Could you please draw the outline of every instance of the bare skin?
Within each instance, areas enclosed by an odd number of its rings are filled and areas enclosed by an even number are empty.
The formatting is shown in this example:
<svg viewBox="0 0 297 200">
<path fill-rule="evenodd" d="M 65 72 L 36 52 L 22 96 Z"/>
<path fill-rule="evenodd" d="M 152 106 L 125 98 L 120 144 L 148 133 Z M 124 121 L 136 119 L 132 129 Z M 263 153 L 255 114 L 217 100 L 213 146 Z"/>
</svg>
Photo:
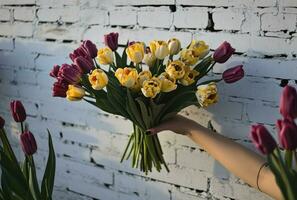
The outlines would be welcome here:
<svg viewBox="0 0 297 200">
<path fill-rule="evenodd" d="M 194 121 L 178 115 L 170 120 L 164 122 L 160 125 L 156 127 L 149 129 L 152 134 L 156 134 L 160 132 L 165 130 L 169 130 L 179 134 L 186 135 L 212 156 L 218 161 L 227 169 L 235 175 L 245 181 L 246 183 L 255 188 L 258 189 L 257 184 L 257 175 L 261 166 L 266 162 L 261 156 L 256 153 L 233 141 L 202 126 Z M 273 174 L 268 167 L 264 167 L 260 172 L 258 182 L 259 187 L 261 191 L 274 198 L 279 200 L 283 199 L 280 190 L 277 185 Z"/>
</svg>

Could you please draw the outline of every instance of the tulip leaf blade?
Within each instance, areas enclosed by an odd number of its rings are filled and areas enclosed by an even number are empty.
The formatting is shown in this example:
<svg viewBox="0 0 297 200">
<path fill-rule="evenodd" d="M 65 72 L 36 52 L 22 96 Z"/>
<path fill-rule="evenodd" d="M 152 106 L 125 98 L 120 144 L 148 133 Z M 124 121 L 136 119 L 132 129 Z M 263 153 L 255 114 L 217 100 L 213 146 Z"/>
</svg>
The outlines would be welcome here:
<svg viewBox="0 0 297 200">
<path fill-rule="evenodd" d="M 142 117 L 140 113 L 137 105 L 129 89 L 127 87 L 127 98 L 128 106 L 132 113 L 131 113 L 136 121 L 140 126 L 143 130 L 145 128 L 144 125 L 144 123 Z"/>
<path fill-rule="evenodd" d="M 5 192 L 8 196 L 10 193 L 9 191 L 13 191 L 10 196 L 14 198 L 14 199 L 18 199 L 18 197 L 24 197 L 29 200 L 33 199 L 33 198 L 30 192 L 29 187 L 25 178 L 18 164 L 16 166 L 5 153 L 2 148 L 0 151 L 0 162 L 2 174 L 1 176 L 1 180 L 2 188 L 8 188 L 6 189 L 8 190 L 4 189 L 4 194 Z M 13 197 L 14 195 L 19 196 L 17 197 Z"/>
<path fill-rule="evenodd" d="M 146 106 L 144 102 L 140 99 L 142 98 L 137 98 L 136 100 L 139 105 L 141 112 L 140 112 L 142 116 L 143 121 L 147 130 L 149 128 L 152 126 L 152 116 L 149 115 L 149 111 L 148 111 L 150 108 Z"/>
<path fill-rule="evenodd" d="M 48 200 L 51 199 L 52 194 L 54 185 L 55 174 L 56 166 L 56 160 L 55 153 L 54 149 L 51 135 L 49 130 L 47 128 L 48 135 L 48 139 L 49 153 L 47 162 L 46 167 L 42 181 L 41 190 L 41 195 L 42 199 Z"/>
</svg>

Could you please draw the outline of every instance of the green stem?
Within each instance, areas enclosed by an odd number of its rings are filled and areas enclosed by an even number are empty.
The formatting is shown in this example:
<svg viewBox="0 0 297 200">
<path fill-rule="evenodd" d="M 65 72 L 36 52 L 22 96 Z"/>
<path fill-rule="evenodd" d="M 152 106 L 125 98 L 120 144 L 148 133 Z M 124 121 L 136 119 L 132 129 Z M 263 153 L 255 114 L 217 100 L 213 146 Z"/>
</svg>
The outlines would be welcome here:
<svg viewBox="0 0 297 200">
<path fill-rule="evenodd" d="M 129 148 L 132 140 L 134 136 L 133 133 L 132 133 L 129 138 L 128 144 L 127 145 L 121 158 L 120 162 L 122 163 L 126 155 L 127 151 Z"/>
<path fill-rule="evenodd" d="M 42 199 L 41 198 L 41 194 L 39 189 L 38 182 L 36 174 L 36 169 L 33 156 L 28 156 L 29 161 L 30 165 L 30 172 L 29 185 L 32 193 L 36 200 Z"/>
<path fill-rule="evenodd" d="M 286 150 L 285 153 L 285 162 L 287 166 L 287 167 L 291 169 L 292 167 L 293 153 L 293 151 L 291 150 Z"/>
</svg>

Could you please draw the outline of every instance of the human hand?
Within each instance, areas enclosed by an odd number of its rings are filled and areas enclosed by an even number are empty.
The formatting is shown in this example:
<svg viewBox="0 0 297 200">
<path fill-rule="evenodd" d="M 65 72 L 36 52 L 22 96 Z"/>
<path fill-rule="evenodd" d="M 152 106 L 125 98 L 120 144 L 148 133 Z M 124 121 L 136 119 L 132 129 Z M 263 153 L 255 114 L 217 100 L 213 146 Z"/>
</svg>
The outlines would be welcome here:
<svg viewBox="0 0 297 200">
<path fill-rule="evenodd" d="M 148 129 L 147 131 L 149 135 L 153 135 L 163 131 L 168 130 L 172 131 L 178 134 L 186 135 L 190 134 L 190 132 L 193 128 L 199 124 L 192 120 L 187 118 L 180 115 L 177 115 L 164 121 L 159 125 L 155 127 Z"/>
</svg>

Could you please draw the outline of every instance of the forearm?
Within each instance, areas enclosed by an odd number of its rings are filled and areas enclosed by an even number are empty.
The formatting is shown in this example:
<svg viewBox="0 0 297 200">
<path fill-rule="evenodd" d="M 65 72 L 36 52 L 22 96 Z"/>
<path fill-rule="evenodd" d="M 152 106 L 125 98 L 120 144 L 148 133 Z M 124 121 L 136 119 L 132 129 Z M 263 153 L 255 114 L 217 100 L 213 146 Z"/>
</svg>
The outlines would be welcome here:
<svg viewBox="0 0 297 200">
<path fill-rule="evenodd" d="M 199 145 L 212 156 L 221 163 L 221 164 L 235 175 L 240 178 L 253 187 L 257 188 L 257 175 L 261 166 L 265 163 L 265 160 L 259 155 L 239 144 L 221 135 L 215 133 L 197 124 L 193 128 L 189 129 L 189 133 L 188 136 Z M 261 172 L 259 179 L 259 185 L 262 191 L 277 199 L 281 199 L 281 195 L 279 189 L 276 184 L 273 175 L 269 169 L 265 168 Z"/>
</svg>

